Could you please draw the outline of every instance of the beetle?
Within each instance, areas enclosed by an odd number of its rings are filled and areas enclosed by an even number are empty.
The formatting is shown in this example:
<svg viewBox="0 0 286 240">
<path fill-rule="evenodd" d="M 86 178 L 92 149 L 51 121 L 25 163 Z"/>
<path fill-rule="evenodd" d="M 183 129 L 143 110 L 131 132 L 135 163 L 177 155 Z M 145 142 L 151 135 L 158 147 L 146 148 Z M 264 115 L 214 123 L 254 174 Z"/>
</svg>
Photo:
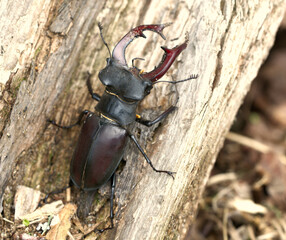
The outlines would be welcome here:
<svg viewBox="0 0 286 240">
<path fill-rule="evenodd" d="M 73 184 L 84 191 L 92 193 L 104 184 L 111 179 L 110 221 L 110 227 L 98 231 L 102 231 L 112 229 L 114 225 L 113 201 L 115 189 L 115 172 L 119 164 L 123 157 L 128 138 L 132 140 L 153 170 L 159 173 L 164 173 L 173 177 L 174 172 L 155 168 L 143 149 L 138 142 L 133 134 L 126 128 L 135 121 L 149 127 L 161 121 L 176 109 L 173 105 L 153 120 L 146 120 L 136 114 L 136 110 L 139 103 L 149 94 L 155 83 L 168 81 L 158 81 L 168 70 L 176 58 L 187 46 L 187 40 L 182 44 L 171 49 L 162 47 L 165 53 L 158 67 L 149 72 L 144 72 L 133 65 L 133 63 L 136 58 L 132 60 L 132 67 L 128 67 L 125 57 L 125 52 L 126 48 L 134 38 L 141 37 L 146 38 L 143 32 L 147 30 L 157 33 L 165 40 L 162 30 L 170 24 L 141 25 L 130 30 L 116 45 L 111 55 L 110 50 L 102 35 L 102 26 L 98 24 L 102 40 L 108 50 L 110 56 L 107 60 L 107 64 L 105 68 L 100 71 L 98 76 L 100 81 L 105 87 L 105 93 L 101 96 L 93 91 L 91 85 L 91 75 L 89 74 L 87 80 L 87 88 L 92 98 L 98 102 L 94 112 L 86 110 L 81 113 L 76 123 L 69 126 L 62 126 L 49 119 L 49 122 L 58 127 L 67 129 L 80 124 L 83 118 L 85 118 L 71 162 L 70 169 L 70 179 Z M 169 81 L 171 83 L 177 83 L 197 78 L 197 75 L 191 75 L 189 78 L 178 81 Z"/>
</svg>

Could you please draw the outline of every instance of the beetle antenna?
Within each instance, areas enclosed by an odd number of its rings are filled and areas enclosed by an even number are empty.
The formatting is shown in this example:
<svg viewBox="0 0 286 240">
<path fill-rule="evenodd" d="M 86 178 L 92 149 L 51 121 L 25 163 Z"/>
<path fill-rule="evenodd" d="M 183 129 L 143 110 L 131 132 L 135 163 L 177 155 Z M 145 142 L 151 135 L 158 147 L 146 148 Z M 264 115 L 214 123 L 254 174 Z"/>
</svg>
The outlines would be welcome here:
<svg viewBox="0 0 286 240">
<path fill-rule="evenodd" d="M 100 35 L 102 40 L 104 44 L 107 48 L 110 56 L 110 58 L 112 58 L 111 53 L 111 52 L 108 45 L 105 41 L 102 33 L 103 28 L 100 22 L 98 22 L 98 26 L 100 31 Z"/>
<path fill-rule="evenodd" d="M 159 83 L 163 82 L 168 83 L 175 84 L 187 81 L 198 78 L 198 74 L 194 74 L 190 75 L 190 77 L 182 80 L 174 81 L 163 81 L 165 80 L 153 82 L 153 85 L 157 83 Z"/>
<path fill-rule="evenodd" d="M 136 57 L 138 58 L 133 58 L 132 61 L 132 66 L 133 68 L 137 68 L 138 69 L 134 64 L 134 61 L 137 60 L 143 60 L 143 61 L 146 59 L 142 58 Z"/>
</svg>

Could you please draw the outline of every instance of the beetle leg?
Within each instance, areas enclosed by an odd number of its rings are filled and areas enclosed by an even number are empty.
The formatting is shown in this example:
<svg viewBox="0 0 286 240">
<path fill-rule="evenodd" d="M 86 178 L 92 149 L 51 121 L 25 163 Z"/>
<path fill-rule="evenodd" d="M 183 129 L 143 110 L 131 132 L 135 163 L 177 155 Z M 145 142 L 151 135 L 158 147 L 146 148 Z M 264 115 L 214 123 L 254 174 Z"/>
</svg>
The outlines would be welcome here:
<svg viewBox="0 0 286 240">
<path fill-rule="evenodd" d="M 147 162 L 155 172 L 165 173 L 169 175 L 174 179 L 173 173 L 174 174 L 176 173 L 174 172 L 163 170 L 159 170 L 154 167 L 151 161 L 148 157 L 143 149 L 139 144 L 135 137 L 130 133 L 129 132 L 129 137 L 132 139 L 135 144 L 146 160 Z"/>
<path fill-rule="evenodd" d="M 111 189 L 110 206 L 110 223 L 111 223 L 110 227 L 109 227 L 102 229 L 98 229 L 94 230 L 97 231 L 101 233 L 107 230 L 113 229 L 114 227 L 113 218 L 114 220 L 114 213 L 113 208 L 114 198 L 116 182 L 116 174 L 114 173 L 111 178 Z"/>
<path fill-rule="evenodd" d="M 99 94 L 93 92 L 93 90 L 91 84 L 91 75 L 88 71 L 88 76 L 86 84 L 87 84 L 88 90 L 93 99 L 97 100 L 95 101 L 100 101 L 101 96 L 100 98 Z"/>
<path fill-rule="evenodd" d="M 114 216 L 113 206 L 114 202 L 115 189 L 116 183 L 116 175 L 115 172 L 112 176 L 111 181 L 111 191 L 110 206 L 110 215 L 111 227 L 108 229 L 112 229 L 114 226 L 113 222 Z"/>
<path fill-rule="evenodd" d="M 46 204 L 47 203 L 47 199 L 52 195 L 60 193 L 69 188 L 73 186 L 73 184 L 71 180 L 70 179 L 68 186 L 63 187 L 65 188 L 55 190 L 46 194 L 43 200 L 42 198 L 40 202 L 38 205 L 38 207 L 41 207 L 42 206 L 42 202 Z"/>
<path fill-rule="evenodd" d="M 172 112 L 177 108 L 174 106 L 172 106 L 169 108 L 156 118 L 153 120 L 147 120 L 142 118 L 138 115 L 136 115 L 136 120 L 137 122 L 146 126 L 149 127 L 159 122 L 165 118 Z"/>
<path fill-rule="evenodd" d="M 48 122 L 60 128 L 67 129 L 69 129 L 75 126 L 80 124 L 83 117 L 85 115 L 92 112 L 88 111 L 89 110 L 84 110 L 80 115 L 76 123 L 72 124 L 73 125 L 63 126 L 58 124 L 53 120 L 48 119 L 47 122 Z"/>
</svg>

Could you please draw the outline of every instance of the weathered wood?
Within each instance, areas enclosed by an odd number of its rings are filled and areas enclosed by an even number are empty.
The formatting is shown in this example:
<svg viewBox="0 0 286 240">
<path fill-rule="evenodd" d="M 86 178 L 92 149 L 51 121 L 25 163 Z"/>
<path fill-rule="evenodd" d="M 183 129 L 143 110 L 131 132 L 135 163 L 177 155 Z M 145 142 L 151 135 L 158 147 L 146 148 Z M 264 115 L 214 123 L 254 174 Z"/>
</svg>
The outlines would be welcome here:
<svg viewBox="0 0 286 240">
<path fill-rule="evenodd" d="M 96 21 L 101 21 L 104 27 L 104 35 L 111 48 L 130 28 L 143 23 L 153 23 L 174 22 L 164 32 L 168 40 L 165 44 L 156 34 L 148 34 L 149 41 L 140 39 L 134 41 L 128 49 L 128 59 L 135 57 L 145 57 L 143 68 L 149 70 L 159 63 L 161 56 L 160 44 L 171 47 L 183 42 L 186 32 L 189 39 L 188 47 L 168 73 L 178 79 L 184 79 L 192 73 L 199 73 L 198 79 L 175 86 L 164 84 L 158 84 L 151 95 L 141 105 L 141 109 L 152 109 L 143 113 L 148 117 L 155 116 L 161 111 L 177 101 L 178 110 L 159 126 L 149 129 L 135 124 L 134 132 L 141 128 L 139 139 L 142 145 L 146 143 L 147 153 L 157 168 L 172 170 L 176 172 L 175 180 L 167 176 L 153 172 L 140 155 L 130 144 L 126 156 L 126 164 L 118 179 L 116 195 L 116 229 L 103 234 L 100 239 L 144 239 L 183 238 L 184 215 L 195 215 L 197 205 L 210 171 L 236 113 L 250 85 L 273 43 L 274 37 L 285 10 L 285 0 L 264 0 L 255 2 L 243 1 L 202 1 L 180 2 L 172 0 L 164 1 L 100 1 L 86 0 L 81 2 L 73 1 L 60 3 L 48 1 L 7 1 L 6 5 L 1 1 L 0 16 L 0 39 L 4 52 L 1 56 L 1 79 L 13 78 L 10 87 L 15 88 L 16 79 L 28 79 L 22 81 L 15 101 L 11 113 L 4 115 L 3 109 L 7 109 L 8 101 L 3 101 L 10 97 L 8 88 L 2 93 L 1 108 L 2 124 L 4 128 L 0 144 L 0 196 L 2 196 L 8 180 L 13 171 L 12 186 L 21 180 L 25 184 L 43 189 L 51 175 L 56 180 L 56 174 L 63 174 L 64 181 L 68 181 L 68 164 L 80 128 L 69 131 L 58 130 L 46 125 L 46 118 L 50 117 L 66 125 L 75 120 L 82 109 L 92 110 L 95 102 L 90 99 L 85 84 L 85 74 L 87 70 L 94 74 L 94 86 L 99 92 L 103 89 L 97 78 L 98 71 L 105 65 L 105 59 L 108 54 L 100 39 Z M 29 24 L 25 25 L 26 32 L 20 28 L 29 20 Z M 42 23 L 37 25 L 39 17 Z M 175 42 L 169 41 L 179 37 Z M 15 54 L 10 58 L 9 52 Z M 9 11 L 9 16 L 3 13 Z M 15 19 L 12 25 L 10 19 Z M 19 52 L 12 50 L 19 48 Z M 9 59 L 11 65 L 6 64 Z"/>
</svg>

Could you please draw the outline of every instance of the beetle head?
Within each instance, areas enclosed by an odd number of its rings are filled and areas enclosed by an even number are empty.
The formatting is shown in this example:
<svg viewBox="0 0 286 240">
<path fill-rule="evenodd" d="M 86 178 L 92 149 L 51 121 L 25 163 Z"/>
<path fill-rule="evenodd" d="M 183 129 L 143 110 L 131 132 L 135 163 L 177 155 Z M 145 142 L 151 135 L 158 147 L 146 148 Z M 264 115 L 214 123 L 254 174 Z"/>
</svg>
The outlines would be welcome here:
<svg viewBox="0 0 286 240">
<path fill-rule="evenodd" d="M 162 47 L 165 53 L 158 67 L 149 72 L 143 73 L 135 67 L 129 68 L 125 58 L 125 51 L 127 46 L 137 37 L 146 37 L 143 33 L 143 31 L 148 30 L 156 32 L 164 39 L 166 39 L 162 32 L 164 28 L 171 24 L 159 24 L 157 25 L 142 25 L 133 29 L 129 32 L 118 42 L 113 51 L 110 59 L 107 59 L 107 66 L 99 72 L 99 77 L 102 83 L 107 86 L 107 90 L 114 93 L 124 99 L 131 101 L 139 101 L 149 94 L 155 82 L 163 76 L 171 66 L 176 58 L 187 46 L 187 41 L 184 43 L 172 49 Z"/>
<path fill-rule="evenodd" d="M 130 102 L 138 101 L 142 100 L 145 96 L 149 94 L 152 87 L 152 82 L 148 80 L 141 78 L 137 69 L 133 68 L 130 69 L 119 64 L 118 64 L 111 59 L 107 59 L 107 66 L 99 72 L 99 77 L 100 81 L 106 86 L 106 90 L 113 93 L 117 95 L 123 99 Z"/>
</svg>

